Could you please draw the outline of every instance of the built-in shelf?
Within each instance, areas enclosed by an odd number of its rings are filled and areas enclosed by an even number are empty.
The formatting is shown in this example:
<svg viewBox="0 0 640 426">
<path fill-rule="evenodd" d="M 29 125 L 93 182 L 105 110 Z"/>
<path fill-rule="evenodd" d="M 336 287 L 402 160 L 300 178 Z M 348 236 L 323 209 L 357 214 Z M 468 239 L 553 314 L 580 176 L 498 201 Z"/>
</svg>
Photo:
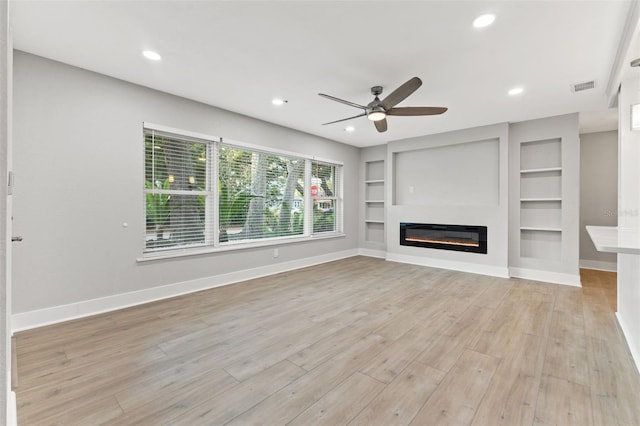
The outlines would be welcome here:
<svg viewBox="0 0 640 426">
<path fill-rule="evenodd" d="M 603 252 L 610 252 L 630 254 L 640 254 L 640 229 L 634 228 L 627 228 L 604 226 L 586 226 L 587 231 L 593 242 L 597 250 Z"/>
<path fill-rule="evenodd" d="M 520 232 L 520 257 L 538 261 L 561 261 L 563 232 L 562 227 L 562 143 L 561 139 L 549 139 L 520 142 L 520 180 L 519 184 L 520 210 L 519 228 Z"/>
<path fill-rule="evenodd" d="M 365 161 L 365 181 L 365 202 L 365 218 L 364 222 L 365 230 L 365 240 L 372 243 L 383 244 L 385 240 L 385 224 L 384 219 L 385 213 L 384 209 L 385 185 L 385 173 L 384 160 Z"/>
<path fill-rule="evenodd" d="M 562 232 L 550 232 L 546 230 L 534 229 L 520 229 L 520 255 L 522 258 L 535 259 L 542 261 L 558 261 L 561 259 L 562 237 Z"/>
<path fill-rule="evenodd" d="M 561 229 L 562 219 L 562 203 L 560 199 L 546 199 L 539 199 L 527 200 L 520 203 L 520 229 Z"/>
<path fill-rule="evenodd" d="M 537 173 L 556 172 L 561 172 L 563 168 L 559 167 L 550 167 L 548 168 L 527 169 L 521 170 L 520 171 L 521 174 Z"/>
<path fill-rule="evenodd" d="M 556 198 L 540 197 L 538 198 L 521 198 L 520 201 L 523 202 L 559 202 L 563 200 L 560 198 Z"/>
</svg>

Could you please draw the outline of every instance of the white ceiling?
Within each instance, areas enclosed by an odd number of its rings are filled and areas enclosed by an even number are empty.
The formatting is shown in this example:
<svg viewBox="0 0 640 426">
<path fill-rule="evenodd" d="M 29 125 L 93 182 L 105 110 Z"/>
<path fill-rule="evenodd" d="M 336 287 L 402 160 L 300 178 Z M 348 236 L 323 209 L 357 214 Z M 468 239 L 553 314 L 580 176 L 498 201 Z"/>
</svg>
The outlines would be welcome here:
<svg viewBox="0 0 640 426">
<path fill-rule="evenodd" d="M 605 92 L 631 2 L 627 1 L 323 1 L 81 1 L 13 1 L 14 48 L 299 130 L 357 146 L 377 145 L 398 139 L 508 121 L 512 122 L 574 112 L 606 110 L 608 102 Z M 380 135 L 365 117 L 324 127 L 320 124 L 358 114 L 359 110 L 318 97 L 319 91 L 363 105 L 372 100 L 369 87 L 382 84 L 387 94 L 414 75 L 421 78 L 425 84 L 399 106 L 448 106 L 450 111 L 439 117 L 388 117 L 389 131 Z M 472 28 L 473 18 L 488 12 L 496 14 L 495 24 L 485 29 Z M 572 94 L 570 84 L 596 79 L 596 89 Z M 157 50 L 164 60 L 153 63 L 140 56 L 143 49 Z M 525 92 L 517 97 L 507 96 L 508 89 L 521 85 Z M 288 99 L 288 103 L 278 108 L 270 104 L 273 97 Z M 353 134 L 343 131 L 347 124 L 357 128 Z"/>
</svg>

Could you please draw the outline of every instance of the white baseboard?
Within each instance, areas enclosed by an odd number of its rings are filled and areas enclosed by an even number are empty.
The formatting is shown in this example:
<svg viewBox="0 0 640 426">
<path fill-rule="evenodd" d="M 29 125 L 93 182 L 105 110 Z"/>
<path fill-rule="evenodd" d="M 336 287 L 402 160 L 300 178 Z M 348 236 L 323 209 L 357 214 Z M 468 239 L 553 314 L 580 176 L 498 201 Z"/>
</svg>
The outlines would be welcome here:
<svg viewBox="0 0 640 426">
<path fill-rule="evenodd" d="M 507 278 L 509 277 L 509 271 L 507 267 L 503 267 L 447 260 L 428 258 L 417 256 L 397 254 L 395 253 L 388 253 L 385 260 L 418 265 L 439 268 L 492 276 Z"/>
<path fill-rule="evenodd" d="M 17 426 L 17 410 L 16 395 L 14 391 L 8 391 L 7 398 L 7 426 Z"/>
<path fill-rule="evenodd" d="M 387 252 L 383 250 L 376 250 L 361 248 L 358 249 L 358 254 L 362 256 L 372 257 L 385 259 L 387 255 Z"/>
<path fill-rule="evenodd" d="M 592 260 L 580 259 L 579 264 L 580 268 L 612 272 L 617 272 L 617 262 L 600 261 Z"/>
<path fill-rule="evenodd" d="M 616 318 L 626 340 L 627 345 L 629 349 L 636 366 L 636 368 L 640 373 L 640 346 L 637 345 L 640 343 L 633 340 L 632 335 L 630 329 L 627 324 L 623 321 L 618 312 L 616 312 Z"/>
<path fill-rule="evenodd" d="M 553 272 L 538 270 L 512 267 L 509 270 L 510 276 L 514 277 L 538 281 L 567 285 L 581 287 L 580 274 L 570 274 Z"/>
<path fill-rule="evenodd" d="M 315 265 L 350 257 L 358 255 L 358 249 L 353 249 L 285 262 L 198 279 L 171 284 L 157 287 L 64 305 L 21 313 L 13 314 L 11 318 L 12 332 L 25 330 L 38 327 L 125 308 L 194 292 L 213 288 Z"/>
</svg>

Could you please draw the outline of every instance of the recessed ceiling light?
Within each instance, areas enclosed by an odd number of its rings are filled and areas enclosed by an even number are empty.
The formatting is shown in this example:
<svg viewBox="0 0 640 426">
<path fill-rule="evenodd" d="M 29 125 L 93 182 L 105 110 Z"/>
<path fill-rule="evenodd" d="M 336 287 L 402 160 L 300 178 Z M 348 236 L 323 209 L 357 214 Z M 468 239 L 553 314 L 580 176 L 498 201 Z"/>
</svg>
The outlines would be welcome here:
<svg viewBox="0 0 640 426">
<path fill-rule="evenodd" d="M 473 26 L 476 28 L 483 28 L 488 26 L 492 24 L 495 20 L 495 15 L 491 14 L 485 14 L 476 18 L 473 22 Z"/>
<path fill-rule="evenodd" d="M 347 126 L 344 130 L 347 132 L 353 132 L 355 131 L 355 127 L 353 126 Z"/>
<path fill-rule="evenodd" d="M 144 50 L 142 53 L 144 57 L 150 60 L 157 61 L 161 60 L 162 59 L 161 55 L 154 51 L 148 50 Z"/>
<path fill-rule="evenodd" d="M 278 106 L 284 105 L 284 104 L 288 102 L 289 101 L 278 98 L 275 98 L 272 100 L 272 104 Z"/>
<path fill-rule="evenodd" d="M 508 92 L 509 95 L 513 96 L 521 94 L 524 91 L 522 87 L 515 87 L 511 89 Z"/>
</svg>

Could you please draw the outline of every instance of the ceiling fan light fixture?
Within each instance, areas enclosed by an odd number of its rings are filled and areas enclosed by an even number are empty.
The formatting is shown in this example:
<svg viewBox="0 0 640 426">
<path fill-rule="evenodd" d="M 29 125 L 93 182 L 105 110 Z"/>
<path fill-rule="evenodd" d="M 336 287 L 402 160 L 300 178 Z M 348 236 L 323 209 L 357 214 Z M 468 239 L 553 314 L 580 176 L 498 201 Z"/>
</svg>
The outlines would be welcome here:
<svg viewBox="0 0 640 426">
<path fill-rule="evenodd" d="M 367 115 L 367 118 L 372 121 L 378 121 L 382 120 L 386 118 L 386 112 L 383 107 L 379 106 L 375 106 Z"/>
<path fill-rule="evenodd" d="M 380 111 L 375 111 L 377 112 L 372 112 L 367 115 L 368 119 L 372 121 L 378 121 L 382 120 L 386 118 L 386 114 L 385 113 Z"/>
</svg>

